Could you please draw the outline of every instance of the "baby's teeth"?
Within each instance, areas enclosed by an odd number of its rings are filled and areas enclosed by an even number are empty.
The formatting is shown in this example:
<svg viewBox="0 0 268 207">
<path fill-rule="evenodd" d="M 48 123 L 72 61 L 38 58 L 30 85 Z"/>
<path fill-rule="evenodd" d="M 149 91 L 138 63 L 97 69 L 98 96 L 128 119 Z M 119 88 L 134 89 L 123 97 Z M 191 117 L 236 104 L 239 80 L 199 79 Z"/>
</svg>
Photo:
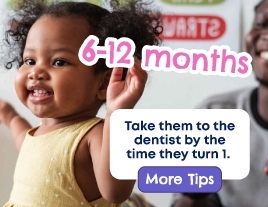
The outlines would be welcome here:
<svg viewBox="0 0 268 207">
<path fill-rule="evenodd" d="M 48 93 L 46 91 L 40 90 L 34 90 L 34 93 L 43 94 Z"/>
</svg>

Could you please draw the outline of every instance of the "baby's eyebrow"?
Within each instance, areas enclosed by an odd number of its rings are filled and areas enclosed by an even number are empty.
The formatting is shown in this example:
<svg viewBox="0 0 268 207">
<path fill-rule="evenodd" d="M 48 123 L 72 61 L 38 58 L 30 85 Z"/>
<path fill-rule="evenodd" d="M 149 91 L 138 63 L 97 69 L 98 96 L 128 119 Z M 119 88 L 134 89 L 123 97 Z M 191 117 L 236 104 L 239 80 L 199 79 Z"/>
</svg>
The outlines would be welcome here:
<svg viewBox="0 0 268 207">
<path fill-rule="evenodd" d="M 55 48 L 57 49 L 53 49 L 52 48 L 51 53 L 64 52 L 73 53 L 71 54 L 77 55 L 78 53 L 70 49 L 66 48 Z M 34 52 L 37 50 L 30 48 L 25 48 L 24 52 Z"/>
<path fill-rule="evenodd" d="M 31 48 L 26 48 L 25 47 L 24 52 L 35 52 L 35 50 Z"/>
<path fill-rule="evenodd" d="M 61 52 L 66 52 L 71 53 L 75 55 L 79 54 L 78 53 L 70 49 L 66 48 L 59 48 L 51 50 L 53 54 L 54 53 Z"/>
</svg>

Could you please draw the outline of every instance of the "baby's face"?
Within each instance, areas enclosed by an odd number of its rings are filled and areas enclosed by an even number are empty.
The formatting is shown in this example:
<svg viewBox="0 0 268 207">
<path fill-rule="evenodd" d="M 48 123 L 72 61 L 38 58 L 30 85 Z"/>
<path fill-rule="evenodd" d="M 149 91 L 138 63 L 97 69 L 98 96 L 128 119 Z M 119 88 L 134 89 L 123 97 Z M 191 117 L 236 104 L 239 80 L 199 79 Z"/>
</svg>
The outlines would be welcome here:
<svg viewBox="0 0 268 207">
<path fill-rule="evenodd" d="M 82 113 L 87 111 L 87 114 L 95 115 L 100 107 L 102 101 L 99 99 L 106 99 L 100 95 L 100 88 L 102 84 L 102 76 L 94 74 L 94 69 L 81 63 L 78 57 L 78 52 L 80 47 L 89 34 L 90 29 L 86 20 L 82 19 L 67 17 L 58 18 L 51 16 L 44 16 L 35 23 L 29 31 L 23 56 L 24 62 L 16 76 L 15 83 L 15 87 L 19 98 L 25 106 L 29 108 L 33 114 L 41 118 L 58 118 Z"/>
</svg>

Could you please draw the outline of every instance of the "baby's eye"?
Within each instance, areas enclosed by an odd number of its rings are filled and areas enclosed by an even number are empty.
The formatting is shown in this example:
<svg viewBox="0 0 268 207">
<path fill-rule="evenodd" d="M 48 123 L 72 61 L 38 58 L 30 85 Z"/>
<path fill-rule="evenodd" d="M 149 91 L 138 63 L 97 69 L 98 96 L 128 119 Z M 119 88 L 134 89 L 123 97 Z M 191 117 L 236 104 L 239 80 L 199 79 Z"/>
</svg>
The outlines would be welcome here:
<svg viewBox="0 0 268 207">
<path fill-rule="evenodd" d="M 68 64 L 66 61 L 62 60 L 56 60 L 54 63 L 54 65 L 58 67 L 65 66 Z"/>
<path fill-rule="evenodd" d="M 36 62 L 32 59 L 28 58 L 30 59 L 26 59 L 25 62 L 26 65 L 35 65 Z"/>
</svg>

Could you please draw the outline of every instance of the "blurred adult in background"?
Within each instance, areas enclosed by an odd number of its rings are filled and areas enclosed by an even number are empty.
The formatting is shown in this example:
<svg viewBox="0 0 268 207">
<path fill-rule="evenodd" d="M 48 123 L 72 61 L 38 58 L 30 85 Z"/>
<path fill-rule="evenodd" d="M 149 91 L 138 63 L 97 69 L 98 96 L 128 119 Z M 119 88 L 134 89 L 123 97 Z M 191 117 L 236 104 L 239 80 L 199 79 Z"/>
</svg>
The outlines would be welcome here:
<svg viewBox="0 0 268 207">
<path fill-rule="evenodd" d="M 252 64 L 256 79 L 258 80 L 259 84 L 258 88 L 253 88 L 245 89 L 211 97 L 204 101 L 198 108 L 207 109 L 242 109 L 249 113 L 250 119 L 250 171 L 248 176 L 241 180 L 223 180 L 222 189 L 216 194 L 174 194 L 174 198 L 173 207 L 187 207 L 191 206 L 206 207 L 216 207 L 220 206 L 231 207 L 261 207 L 268 206 L 268 169 L 267 165 L 268 147 L 268 0 L 262 0 L 255 8 L 255 19 L 251 30 L 248 34 L 245 40 L 247 52 L 252 56 L 253 60 Z M 239 146 L 237 146 L 237 153 L 239 153 Z"/>
</svg>

